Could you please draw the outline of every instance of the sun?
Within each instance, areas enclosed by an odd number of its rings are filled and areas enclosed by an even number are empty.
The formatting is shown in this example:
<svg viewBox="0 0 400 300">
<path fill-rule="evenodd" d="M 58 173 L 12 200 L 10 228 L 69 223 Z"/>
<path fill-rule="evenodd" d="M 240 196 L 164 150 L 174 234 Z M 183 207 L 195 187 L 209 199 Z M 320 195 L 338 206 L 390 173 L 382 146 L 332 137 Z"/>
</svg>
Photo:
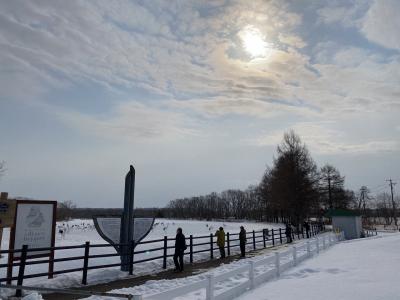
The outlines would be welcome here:
<svg viewBox="0 0 400 300">
<path fill-rule="evenodd" d="M 261 58 L 266 57 L 269 48 L 269 44 L 265 41 L 265 37 L 263 35 L 260 30 L 252 26 L 246 26 L 239 34 L 240 39 L 241 37 L 243 47 L 246 52 L 253 58 Z"/>
</svg>

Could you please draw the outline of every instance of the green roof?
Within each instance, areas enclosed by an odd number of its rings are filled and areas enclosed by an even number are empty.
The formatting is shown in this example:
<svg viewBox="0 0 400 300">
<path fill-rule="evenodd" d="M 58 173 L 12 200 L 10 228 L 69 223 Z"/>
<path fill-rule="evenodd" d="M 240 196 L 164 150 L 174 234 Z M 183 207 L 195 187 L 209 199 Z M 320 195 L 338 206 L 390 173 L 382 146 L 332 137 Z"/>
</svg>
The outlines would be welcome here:
<svg viewBox="0 0 400 300">
<path fill-rule="evenodd" d="M 341 209 L 330 209 L 325 215 L 326 217 L 341 216 L 360 216 L 362 215 L 358 212 L 353 210 Z"/>
</svg>

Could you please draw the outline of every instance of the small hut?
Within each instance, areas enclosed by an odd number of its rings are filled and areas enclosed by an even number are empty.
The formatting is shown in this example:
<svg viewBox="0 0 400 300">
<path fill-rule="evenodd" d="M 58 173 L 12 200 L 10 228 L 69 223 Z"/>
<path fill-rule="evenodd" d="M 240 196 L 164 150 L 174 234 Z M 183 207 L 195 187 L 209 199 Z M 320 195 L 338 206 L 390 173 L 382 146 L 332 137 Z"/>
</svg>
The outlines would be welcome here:
<svg viewBox="0 0 400 300">
<path fill-rule="evenodd" d="M 333 230 L 338 230 L 343 231 L 346 239 L 354 239 L 362 237 L 362 223 L 361 214 L 355 211 L 343 209 L 331 209 L 326 213 L 326 217 L 330 217 L 332 220 L 332 224 Z"/>
</svg>

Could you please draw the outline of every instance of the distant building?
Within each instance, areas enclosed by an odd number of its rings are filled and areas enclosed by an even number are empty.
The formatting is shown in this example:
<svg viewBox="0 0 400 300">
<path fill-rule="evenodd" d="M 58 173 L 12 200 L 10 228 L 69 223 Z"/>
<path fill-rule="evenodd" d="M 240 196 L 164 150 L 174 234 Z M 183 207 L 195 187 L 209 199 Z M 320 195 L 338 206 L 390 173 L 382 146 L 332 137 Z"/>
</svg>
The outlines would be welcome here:
<svg viewBox="0 0 400 300">
<path fill-rule="evenodd" d="M 361 238 L 363 230 L 362 227 L 362 222 L 361 215 L 357 212 L 351 210 L 339 209 L 332 209 L 327 212 L 326 217 L 330 217 L 332 220 L 332 224 L 333 230 L 338 230 L 343 231 L 346 239 L 352 239 Z"/>
</svg>

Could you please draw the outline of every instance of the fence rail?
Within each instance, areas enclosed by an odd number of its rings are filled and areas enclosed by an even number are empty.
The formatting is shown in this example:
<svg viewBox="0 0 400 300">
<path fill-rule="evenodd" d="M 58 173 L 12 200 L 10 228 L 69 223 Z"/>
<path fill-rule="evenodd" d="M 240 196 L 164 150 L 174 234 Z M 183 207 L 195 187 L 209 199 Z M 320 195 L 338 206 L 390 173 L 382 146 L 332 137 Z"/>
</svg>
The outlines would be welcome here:
<svg viewBox="0 0 400 300">
<path fill-rule="evenodd" d="M 19 261 L 13 261 L 11 265 L 7 264 L 0 264 L 0 268 L 4 268 L 11 267 L 11 271 L 6 277 L 0 277 L 0 283 L 6 282 L 10 284 L 16 279 L 18 285 L 22 285 L 24 279 L 34 278 L 48 276 L 46 277 L 74 272 L 82 272 L 81 282 L 85 285 L 88 283 L 88 270 L 101 269 L 122 266 L 121 262 L 104 264 L 90 265 L 91 261 L 102 258 L 115 257 L 119 256 L 119 253 L 93 254 L 93 251 L 98 248 L 105 248 L 114 249 L 114 246 L 128 246 L 129 250 L 129 274 L 133 274 L 133 265 L 141 263 L 156 260 L 161 260 L 163 269 L 167 269 L 167 260 L 174 255 L 169 250 L 174 248 L 173 243 L 176 239 L 165 236 L 164 238 L 145 241 L 141 242 L 136 245 L 139 248 L 146 244 L 152 247 L 136 251 L 134 244 L 120 244 L 116 245 L 104 244 L 91 244 L 89 241 L 84 244 L 67 246 L 59 246 L 44 248 L 28 248 L 25 244 L 22 249 L 6 250 L 1 250 L 0 254 L 21 253 Z M 283 228 L 278 229 L 265 229 L 258 231 L 247 232 L 247 240 L 246 244 L 248 250 L 254 250 L 264 248 L 273 247 L 278 244 L 282 244 L 288 242 Z M 62 269 L 36 273 L 32 274 L 26 271 L 32 271 L 31 266 L 41 264 L 49 264 L 51 258 L 43 259 L 33 259 L 29 257 L 39 251 L 53 251 L 56 253 L 66 250 L 80 250 L 85 253 L 82 255 L 75 255 L 67 257 L 53 258 L 52 261 L 55 265 L 65 262 L 80 262 L 72 267 Z M 214 234 L 209 235 L 195 236 L 191 235 L 187 238 L 188 242 L 188 251 L 184 254 L 189 255 L 190 263 L 193 263 L 195 254 L 204 253 L 209 253 L 209 258 L 213 260 L 215 252 L 219 252 Z M 228 233 L 226 235 L 226 250 L 228 257 L 240 248 L 238 233 Z M 292 239 L 296 240 L 317 235 L 323 229 L 316 225 L 312 225 L 308 233 L 304 230 L 300 230 L 292 233 Z M 134 259 L 136 255 L 154 253 L 161 253 L 148 258 Z M 12 270 L 18 267 L 18 275 L 14 275 Z"/>
</svg>

